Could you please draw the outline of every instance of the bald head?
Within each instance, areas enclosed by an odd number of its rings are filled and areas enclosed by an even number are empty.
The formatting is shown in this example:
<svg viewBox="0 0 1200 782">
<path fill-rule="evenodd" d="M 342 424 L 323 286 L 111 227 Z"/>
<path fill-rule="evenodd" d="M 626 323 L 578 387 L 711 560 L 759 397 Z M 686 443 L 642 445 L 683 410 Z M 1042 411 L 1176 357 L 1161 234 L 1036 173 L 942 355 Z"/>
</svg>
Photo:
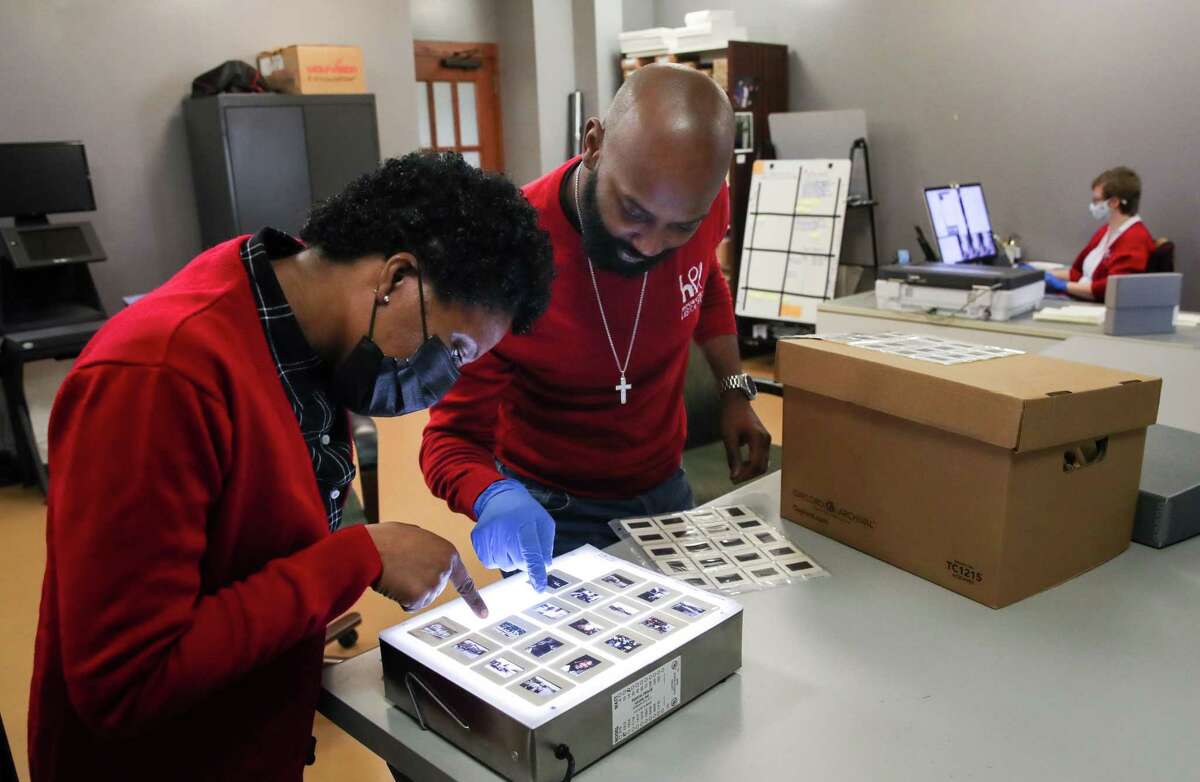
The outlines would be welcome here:
<svg viewBox="0 0 1200 782">
<path fill-rule="evenodd" d="M 661 161 L 657 167 L 700 169 L 721 180 L 727 172 L 733 147 L 734 133 L 733 112 L 727 96 L 714 80 L 697 70 L 673 64 L 654 64 L 636 70 L 618 91 L 604 119 L 605 142 L 614 147 L 613 152 L 632 153 L 639 149 Z"/>
<path fill-rule="evenodd" d="M 726 94 L 711 78 L 696 70 L 666 63 L 643 67 L 630 76 L 618 92 L 603 122 L 595 118 L 588 120 L 580 179 L 584 183 L 583 222 L 592 226 L 584 240 L 593 259 L 604 253 L 619 256 L 629 269 L 638 269 L 640 262 L 661 256 L 688 241 L 711 210 L 728 172 L 733 151 L 734 125 L 732 108 Z"/>
</svg>

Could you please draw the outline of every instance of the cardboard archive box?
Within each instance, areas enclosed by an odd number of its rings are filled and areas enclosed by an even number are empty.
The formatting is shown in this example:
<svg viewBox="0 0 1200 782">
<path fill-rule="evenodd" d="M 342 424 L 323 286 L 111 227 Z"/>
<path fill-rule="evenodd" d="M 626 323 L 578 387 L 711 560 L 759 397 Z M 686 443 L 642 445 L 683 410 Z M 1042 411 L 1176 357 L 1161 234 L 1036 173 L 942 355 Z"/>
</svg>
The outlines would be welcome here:
<svg viewBox="0 0 1200 782">
<path fill-rule="evenodd" d="M 1116 556 L 1130 544 L 1147 427 L 1155 421 L 1161 383 L 1158 378 L 1027 354 L 954 365 L 943 365 L 818 339 L 779 341 L 776 372 L 784 388 L 784 454 L 782 516 L 996 609 L 1061 583 Z"/>
<path fill-rule="evenodd" d="M 361 48 L 354 46 L 328 45 L 292 45 L 273 51 L 261 52 L 257 57 L 258 70 L 272 89 L 289 94 L 359 94 L 367 92 Z"/>
</svg>

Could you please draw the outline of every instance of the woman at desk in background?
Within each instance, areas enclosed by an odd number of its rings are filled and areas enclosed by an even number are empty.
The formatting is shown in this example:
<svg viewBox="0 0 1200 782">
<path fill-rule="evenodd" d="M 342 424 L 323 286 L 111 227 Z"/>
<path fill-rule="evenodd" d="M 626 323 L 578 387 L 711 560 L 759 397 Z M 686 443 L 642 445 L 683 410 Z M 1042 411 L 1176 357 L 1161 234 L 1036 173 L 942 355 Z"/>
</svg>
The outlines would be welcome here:
<svg viewBox="0 0 1200 782">
<path fill-rule="evenodd" d="M 1140 177 L 1128 167 L 1117 167 L 1101 173 L 1092 183 L 1092 199 L 1089 207 L 1092 217 L 1105 223 L 1091 238 L 1069 269 L 1046 271 L 1047 292 L 1064 293 L 1083 300 L 1104 301 L 1108 276 L 1144 272 L 1151 252 L 1155 246 L 1153 237 L 1137 214 L 1141 191 Z"/>
</svg>

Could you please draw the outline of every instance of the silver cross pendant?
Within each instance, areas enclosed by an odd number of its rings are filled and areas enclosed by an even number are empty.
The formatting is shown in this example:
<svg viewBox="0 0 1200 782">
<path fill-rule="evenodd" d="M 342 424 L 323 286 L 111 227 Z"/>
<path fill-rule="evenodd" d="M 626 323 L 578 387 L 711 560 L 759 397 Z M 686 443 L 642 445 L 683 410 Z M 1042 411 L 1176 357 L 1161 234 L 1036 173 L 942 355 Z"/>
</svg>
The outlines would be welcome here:
<svg viewBox="0 0 1200 782">
<path fill-rule="evenodd" d="M 633 387 L 627 383 L 624 373 L 620 378 L 620 383 L 613 387 L 620 392 L 621 405 L 625 405 L 627 401 L 627 391 Z"/>
</svg>

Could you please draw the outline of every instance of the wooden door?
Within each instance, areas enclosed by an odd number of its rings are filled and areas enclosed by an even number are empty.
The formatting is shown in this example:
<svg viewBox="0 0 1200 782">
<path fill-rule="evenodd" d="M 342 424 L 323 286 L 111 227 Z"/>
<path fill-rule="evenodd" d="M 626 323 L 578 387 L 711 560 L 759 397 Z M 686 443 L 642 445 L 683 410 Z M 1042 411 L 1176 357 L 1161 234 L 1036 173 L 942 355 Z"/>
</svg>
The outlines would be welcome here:
<svg viewBox="0 0 1200 782">
<path fill-rule="evenodd" d="M 498 81 L 497 49 L 496 44 L 416 41 L 414 45 L 416 72 L 416 92 L 418 113 L 419 147 L 444 151 L 458 151 L 470 163 L 489 171 L 502 171 L 503 157 Z"/>
</svg>

